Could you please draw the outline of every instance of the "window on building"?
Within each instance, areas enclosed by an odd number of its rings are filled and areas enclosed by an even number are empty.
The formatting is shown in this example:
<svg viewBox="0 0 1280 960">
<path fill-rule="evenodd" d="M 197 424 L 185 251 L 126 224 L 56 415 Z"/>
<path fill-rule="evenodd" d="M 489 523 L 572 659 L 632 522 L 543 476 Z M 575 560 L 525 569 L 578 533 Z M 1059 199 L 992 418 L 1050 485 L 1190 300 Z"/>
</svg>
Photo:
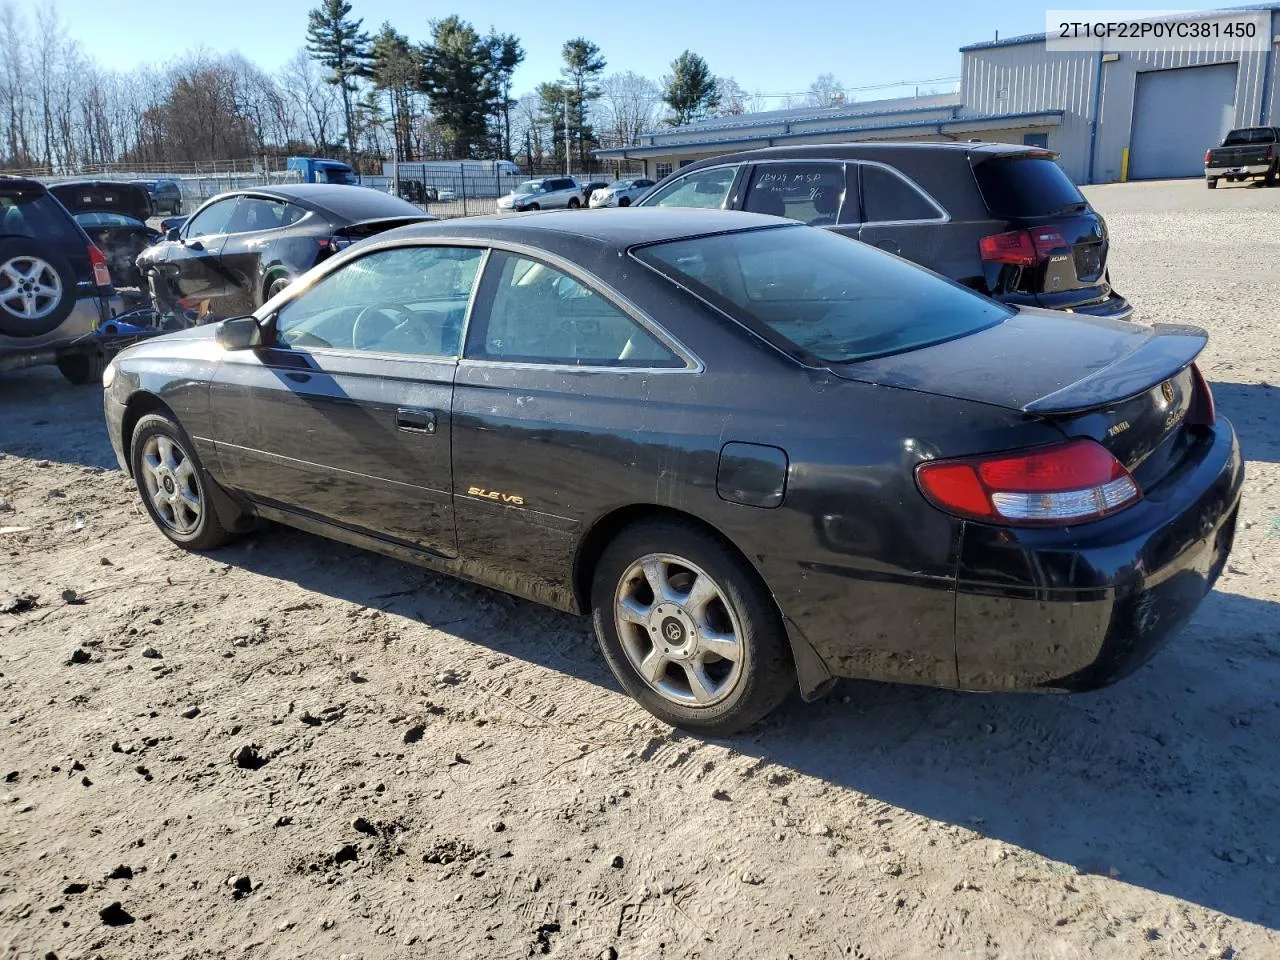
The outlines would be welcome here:
<svg viewBox="0 0 1280 960">
<path fill-rule="evenodd" d="M 660 162 L 655 165 L 655 175 L 656 179 L 660 180 L 670 175 L 673 171 L 673 164 L 669 162 Z"/>
</svg>

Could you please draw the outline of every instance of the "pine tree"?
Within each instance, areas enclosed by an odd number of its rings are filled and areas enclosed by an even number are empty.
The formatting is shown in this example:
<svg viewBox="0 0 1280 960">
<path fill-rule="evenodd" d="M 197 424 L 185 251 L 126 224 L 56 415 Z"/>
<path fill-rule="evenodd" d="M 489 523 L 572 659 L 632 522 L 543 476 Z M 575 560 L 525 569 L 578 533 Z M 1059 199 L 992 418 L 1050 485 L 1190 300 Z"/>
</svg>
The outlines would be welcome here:
<svg viewBox="0 0 1280 960">
<path fill-rule="evenodd" d="M 348 0 L 322 0 L 321 5 L 310 11 L 307 32 L 307 49 L 311 57 L 330 71 L 327 82 L 340 88 L 342 96 L 347 144 L 351 163 L 356 163 L 356 131 L 354 97 L 358 90 L 358 80 L 369 75 L 369 34 L 361 32 L 362 20 L 350 18 L 352 7 Z"/>
<path fill-rule="evenodd" d="M 495 104 L 499 97 L 493 71 L 493 63 L 489 45 L 470 24 L 454 15 L 432 23 L 432 41 L 421 48 L 422 66 L 421 86 L 427 96 L 436 119 L 452 141 L 458 158 L 470 158 L 488 139 L 489 121 L 495 112 Z"/>
<path fill-rule="evenodd" d="M 583 38 L 579 37 L 565 43 L 561 53 L 566 65 L 560 70 L 565 82 L 561 85 L 567 95 L 568 104 L 570 137 L 577 140 L 580 168 L 587 170 L 589 150 L 595 135 L 587 120 L 587 104 L 601 97 L 600 79 L 607 64 L 599 47 Z"/>
<path fill-rule="evenodd" d="M 411 158 L 413 151 L 412 123 L 413 117 L 413 90 L 419 81 L 422 67 L 418 51 L 410 43 L 407 37 L 399 33 L 388 23 L 384 23 L 372 44 L 372 66 L 371 73 L 375 87 L 387 95 L 390 106 L 390 118 L 394 134 L 394 159 L 403 160 Z"/>
<path fill-rule="evenodd" d="M 491 32 L 486 41 L 490 51 L 492 76 L 499 96 L 497 103 L 500 125 L 501 154 L 504 159 L 513 159 L 511 140 L 511 109 L 517 104 L 511 95 L 512 80 L 515 70 L 525 58 L 525 52 L 515 35 Z"/>
<path fill-rule="evenodd" d="M 671 63 L 672 74 L 663 79 L 664 99 L 674 114 L 667 122 L 672 126 L 680 126 L 714 111 L 719 103 L 716 80 L 707 63 L 701 56 L 686 50 Z"/>
</svg>

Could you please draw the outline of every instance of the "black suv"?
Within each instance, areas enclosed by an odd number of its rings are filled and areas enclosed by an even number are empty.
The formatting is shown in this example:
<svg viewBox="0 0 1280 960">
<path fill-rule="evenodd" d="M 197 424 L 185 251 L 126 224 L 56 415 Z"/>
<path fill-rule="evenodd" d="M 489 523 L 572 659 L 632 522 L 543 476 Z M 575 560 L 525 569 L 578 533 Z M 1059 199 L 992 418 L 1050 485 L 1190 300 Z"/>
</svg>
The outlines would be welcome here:
<svg viewBox="0 0 1280 960">
<path fill-rule="evenodd" d="M 0 370 L 55 363 L 66 378 L 75 384 L 99 382 L 104 363 L 100 329 L 112 318 L 118 303 L 105 257 L 62 204 L 37 181 L 0 175 Z"/>
<path fill-rule="evenodd" d="M 739 209 L 787 217 L 870 243 L 922 265 L 1003 302 L 1127 319 L 1133 311 L 1127 301 L 1111 289 L 1107 267 L 1108 238 L 1105 223 L 1054 161 L 1058 155 L 1045 149 L 993 143 L 923 142 L 830 144 L 760 149 L 708 159 L 683 167 L 659 183 L 636 206 L 676 206 Z"/>
<path fill-rule="evenodd" d="M 173 216 L 181 215 L 183 206 L 182 194 L 179 184 L 172 180 L 144 180 L 136 182 L 147 190 L 150 198 L 153 213 L 157 215 L 164 213 Z"/>
</svg>

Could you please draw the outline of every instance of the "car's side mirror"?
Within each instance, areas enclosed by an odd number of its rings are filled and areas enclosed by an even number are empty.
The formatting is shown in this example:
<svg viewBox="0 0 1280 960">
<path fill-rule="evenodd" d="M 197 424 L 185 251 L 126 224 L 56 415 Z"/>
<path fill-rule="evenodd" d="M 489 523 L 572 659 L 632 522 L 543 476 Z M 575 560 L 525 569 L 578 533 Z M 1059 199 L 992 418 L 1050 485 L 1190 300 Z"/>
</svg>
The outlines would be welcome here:
<svg viewBox="0 0 1280 960">
<path fill-rule="evenodd" d="M 245 316 L 222 321 L 216 335 L 217 342 L 222 349 L 232 351 L 251 349 L 262 344 L 262 329 L 257 317 Z"/>
<path fill-rule="evenodd" d="M 170 228 L 165 235 L 165 239 L 170 242 L 178 242 L 181 238 L 180 228 Z"/>
</svg>

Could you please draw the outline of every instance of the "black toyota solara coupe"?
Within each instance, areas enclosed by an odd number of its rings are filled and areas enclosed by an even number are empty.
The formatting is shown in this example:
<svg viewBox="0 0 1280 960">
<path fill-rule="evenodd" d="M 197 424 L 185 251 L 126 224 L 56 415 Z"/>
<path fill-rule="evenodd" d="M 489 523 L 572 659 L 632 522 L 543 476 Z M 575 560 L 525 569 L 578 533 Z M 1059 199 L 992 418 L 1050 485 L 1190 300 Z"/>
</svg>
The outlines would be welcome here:
<svg viewBox="0 0 1280 960">
<path fill-rule="evenodd" d="M 702 732 L 729 733 L 763 717 L 794 688 L 813 698 L 836 677 L 861 677 L 976 690 L 1096 688 L 1132 672 L 1186 621 L 1219 574 L 1231 546 L 1244 471 L 1236 437 L 1193 362 L 1207 338 L 1199 328 L 1137 324 L 1001 305 L 891 255 L 818 229 L 741 212 L 631 209 L 456 220 L 396 229 L 341 252 L 248 316 L 151 340 L 122 352 L 107 369 L 105 407 L 112 443 L 159 529 L 186 549 L 211 550 L 266 518 L 396 556 L 592 618 L 603 653 L 622 687 L 662 720 Z"/>
</svg>

